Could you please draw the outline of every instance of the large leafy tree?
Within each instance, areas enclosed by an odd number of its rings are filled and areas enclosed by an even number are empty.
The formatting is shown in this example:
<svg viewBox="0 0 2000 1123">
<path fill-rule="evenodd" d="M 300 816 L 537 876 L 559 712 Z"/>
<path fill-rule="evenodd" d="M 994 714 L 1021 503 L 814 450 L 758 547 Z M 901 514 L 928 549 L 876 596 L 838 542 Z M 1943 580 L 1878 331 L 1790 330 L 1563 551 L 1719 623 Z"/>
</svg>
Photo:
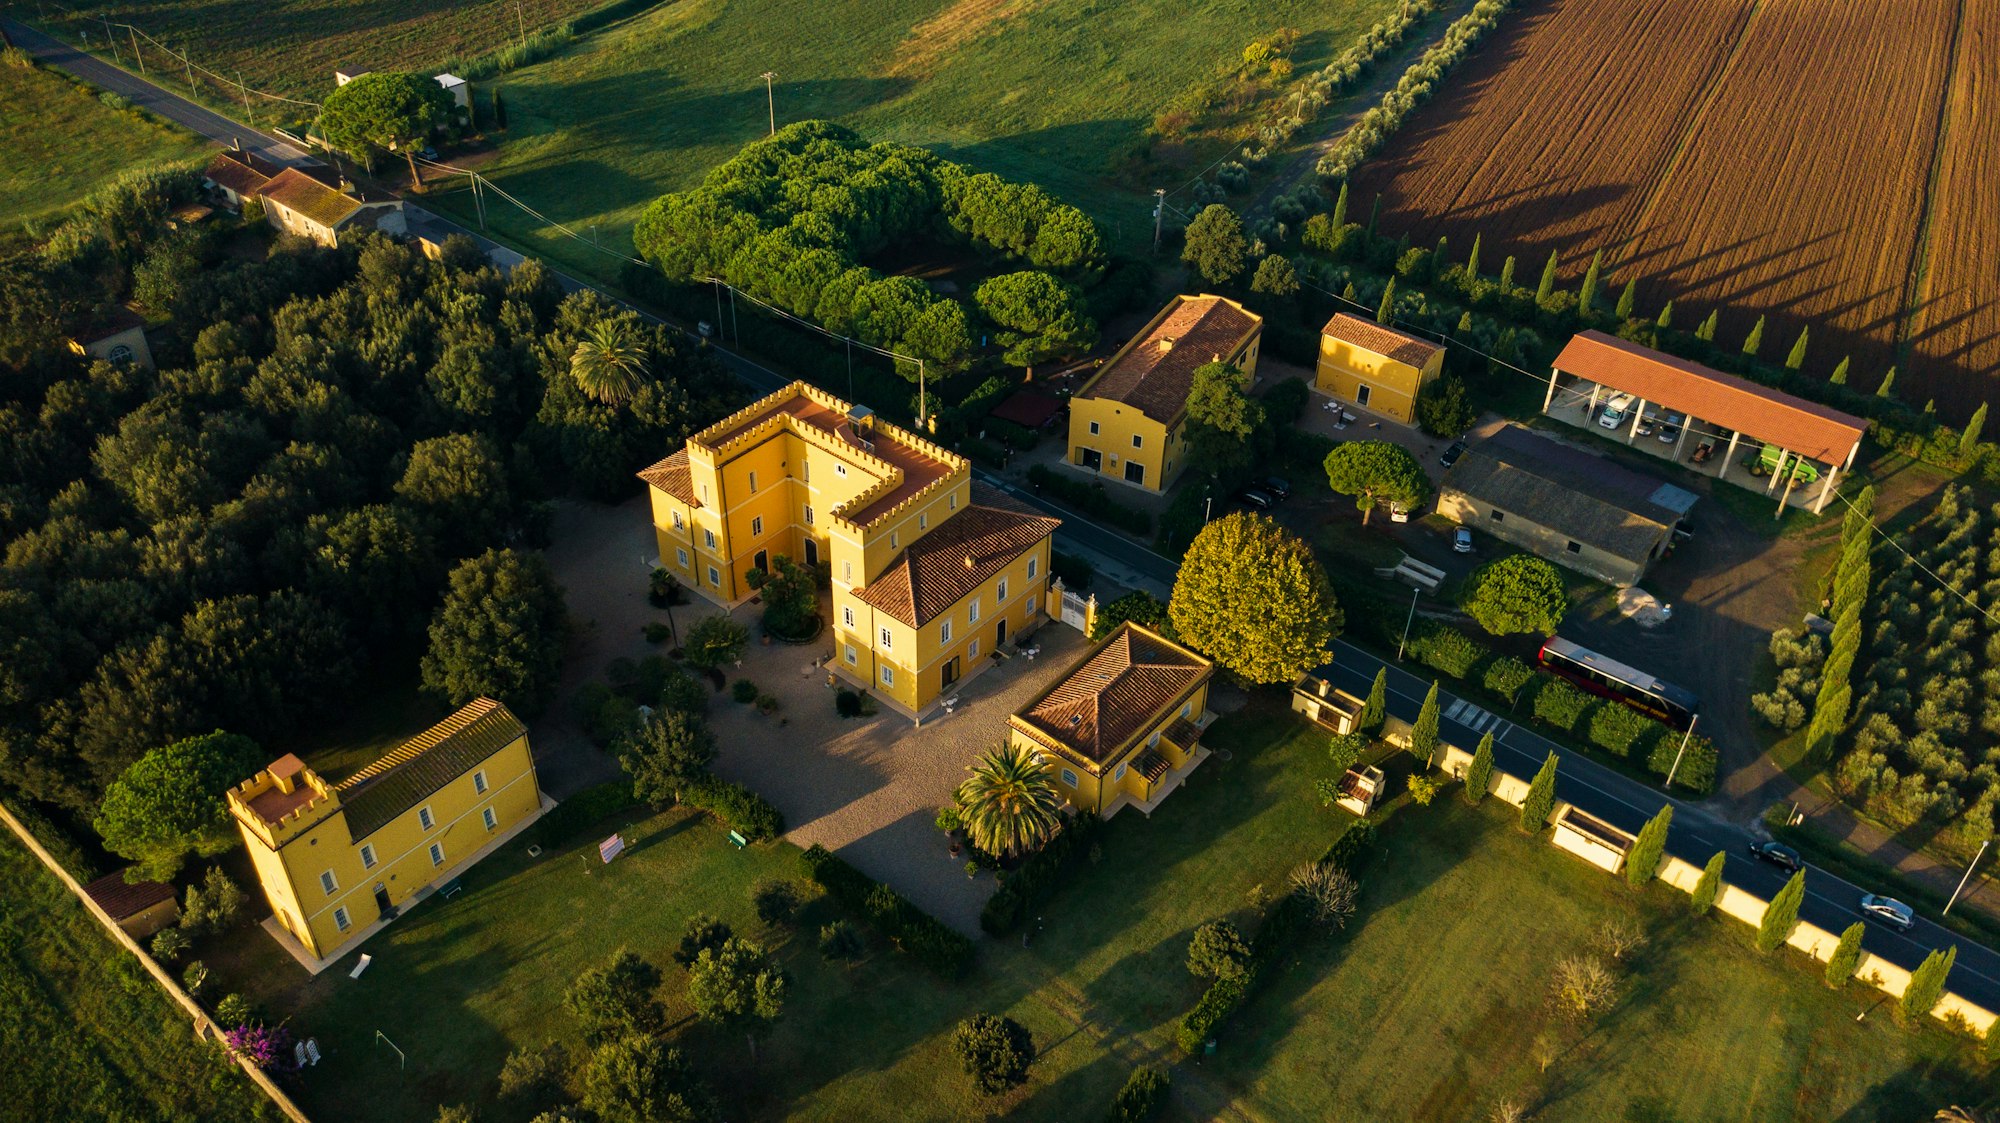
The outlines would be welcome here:
<svg viewBox="0 0 2000 1123">
<path fill-rule="evenodd" d="M 1036 1055 L 1030 1031 L 1006 1016 L 981 1013 L 962 1021 L 952 1034 L 951 1049 L 978 1089 L 984 1095 L 998 1095 L 1026 1081 L 1028 1068 Z"/>
<path fill-rule="evenodd" d="M 602 965 L 584 970 L 570 985 L 563 997 L 563 1006 L 581 1022 L 588 1036 L 595 1040 L 635 1033 L 649 1034 L 658 1032 L 665 1024 L 664 1012 L 657 994 L 661 981 L 660 969 L 629 948 L 620 948 Z"/>
<path fill-rule="evenodd" d="M 1238 215 L 1222 204 L 1211 204 L 1202 210 L 1186 228 L 1182 259 L 1211 284 L 1225 284 L 1244 272 L 1250 247 Z"/>
<path fill-rule="evenodd" d="M 189 854 L 212 856 L 233 847 L 238 837 L 223 796 L 232 786 L 252 776 L 263 761 L 257 744 L 246 737 L 217 731 L 149 751 L 109 785 L 93 824 L 109 849 L 135 861 L 138 874 L 147 880 L 170 881 Z"/>
<path fill-rule="evenodd" d="M 361 75 L 327 95 L 317 121 L 321 134 L 333 145 L 358 156 L 371 165 L 375 150 L 400 151 L 406 155 L 414 184 L 422 185 L 414 154 L 434 129 L 449 122 L 453 107 L 452 97 L 433 79 L 409 72 L 382 71 Z"/>
<path fill-rule="evenodd" d="M 816 625 L 818 598 L 815 575 L 812 571 L 792 561 L 787 555 L 779 554 L 772 559 L 770 571 L 753 568 L 746 573 L 746 583 L 759 593 L 764 602 L 764 624 L 770 632 L 783 638 L 796 639 L 809 635 Z"/>
<path fill-rule="evenodd" d="M 395 492 L 398 498 L 435 518 L 446 539 L 446 548 L 464 548 L 474 543 L 494 541 L 507 523 L 512 507 L 506 468 L 491 440 L 480 434 L 454 433 L 418 441 L 412 449 Z"/>
<path fill-rule="evenodd" d="M 1094 643 L 1106 637 L 1122 623 L 1129 621 L 1163 633 L 1171 633 L 1171 623 L 1168 616 L 1168 606 L 1148 591 L 1133 590 L 1099 607 L 1092 619 L 1089 640 Z"/>
<path fill-rule="evenodd" d="M 1098 334 L 1081 292 L 1043 271 L 1023 271 L 995 276 L 979 286 L 974 295 L 977 308 L 996 326 L 995 339 L 1003 349 L 1005 362 L 1031 369 L 1041 362 L 1085 351 L 1096 342 Z"/>
<path fill-rule="evenodd" d="M 638 729 L 622 736 L 618 743 L 620 765 L 631 779 L 636 797 L 658 808 L 678 802 L 682 791 L 706 774 L 715 754 L 715 739 L 699 716 L 679 709 L 662 709 Z"/>
<path fill-rule="evenodd" d="M 730 937 L 719 947 L 702 950 L 689 968 L 687 994 L 690 1003 L 701 1019 L 744 1031 L 749 1037 L 753 1054 L 756 1035 L 780 1016 L 789 984 L 787 978 L 759 943 L 738 937 Z"/>
<path fill-rule="evenodd" d="M 1390 441 L 1342 441 L 1326 457 L 1323 465 L 1333 492 L 1354 497 L 1357 509 L 1362 510 L 1364 526 L 1377 503 L 1388 502 L 1413 510 L 1420 505 L 1429 489 L 1428 478 L 1412 454 Z"/>
<path fill-rule="evenodd" d="M 1566 613 L 1568 605 L 1564 582 L 1557 568 L 1546 560 L 1523 553 L 1492 560 L 1474 571 L 1460 591 L 1460 606 L 1487 632 L 1494 635 L 1525 633 L 1553 635 Z"/>
<path fill-rule="evenodd" d="M 659 1038 L 649 1034 L 631 1034 L 605 1042 L 592 1053 L 583 1073 L 581 1103 L 601 1123 L 711 1123 L 721 1117 L 712 1093 L 696 1075 L 680 1050 L 668 1046 Z"/>
<path fill-rule="evenodd" d="M 649 376 L 648 359 L 630 322 L 624 318 L 610 318 L 591 325 L 579 340 L 571 357 L 571 374 L 585 395 L 602 404 L 616 406 L 625 404 L 637 394 Z"/>
<path fill-rule="evenodd" d="M 1321 565 L 1305 542 L 1266 517 L 1240 512 L 1213 521 L 1195 537 L 1181 564 L 1168 611 L 1178 637 L 1243 679 L 1255 683 L 1289 682 L 1326 660 L 1327 648 L 1342 626 L 1343 615 Z"/>
<path fill-rule="evenodd" d="M 970 777 L 961 783 L 956 793 L 962 822 L 975 845 L 993 855 L 1031 852 L 1037 849 L 1059 830 L 1061 798 L 1054 785 L 1052 767 L 1026 747 L 1009 743 L 990 751 L 969 767 Z"/>
<path fill-rule="evenodd" d="M 493 548 L 453 569 L 444 602 L 431 620 L 428 649 L 420 661 L 424 689 L 456 707 L 483 695 L 493 697 L 526 716 L 539 713 L 553 694 L 561 668 L 566 621 L 562 590 L 541 555 Z"/>
<path fill-rule="evenodd" d="M 1221 362 L 1209 362 L 1195 369 L 1186 405 L 1190 460 L 1215 472 L 1229 473 L 1249 463 L 1251 438 L 1265 419 L 1264 406 L 1246 394 L 1249 378 L 1240 368 Z"/>
</svg>

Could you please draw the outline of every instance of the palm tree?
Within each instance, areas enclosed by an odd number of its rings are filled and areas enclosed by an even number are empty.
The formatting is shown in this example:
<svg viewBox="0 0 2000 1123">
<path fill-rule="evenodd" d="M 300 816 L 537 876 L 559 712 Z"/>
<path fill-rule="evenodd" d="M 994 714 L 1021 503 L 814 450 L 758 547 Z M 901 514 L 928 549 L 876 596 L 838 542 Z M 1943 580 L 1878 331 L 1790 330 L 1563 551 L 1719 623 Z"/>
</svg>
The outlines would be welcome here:
<svg viewBox="0 0 2000 1123">
<path fill-rule="evenodd" d="M 605 319 L 598 322 L 585 331 L 572 356 L 571 373 L 584 394 L 604 404 L 618 405 L 630 400 L 638 392 L 647 374 L 645 351 L 634 339 L 629 323 L 624 320 Z"/>
<path fill-rule="evenodd" d="M 992 750 L 967 769 L 972 774 L 956 791 L 963 824 L 975 845 L 994 855 L 1028 852 L 1038 848 L 1059 830 L 1061 798 L 1054 785 L 1052 767 L 1026 747 L 1008 744 Z"/>
<path fill-rule="evenodd" d="M 1991 1117 L 1987 1112 L 1954 1105 L 1937 1112 L 1934 1118 L 1938 1123 L 1986 1123 Z"/>
</svg>

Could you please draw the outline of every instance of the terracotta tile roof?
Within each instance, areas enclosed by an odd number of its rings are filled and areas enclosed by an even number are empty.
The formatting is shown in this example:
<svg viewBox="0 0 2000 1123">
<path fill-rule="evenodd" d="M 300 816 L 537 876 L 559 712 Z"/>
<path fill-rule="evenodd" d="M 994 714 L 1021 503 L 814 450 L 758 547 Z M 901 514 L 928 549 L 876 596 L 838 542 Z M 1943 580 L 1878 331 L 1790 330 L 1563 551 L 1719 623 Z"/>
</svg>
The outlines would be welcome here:
<svg viewBox="0 0 2000 1123">
<path fill-rule="evenodd" d="M 1076 669 L 1015 717 L 1047 739 L 1073 750 L 1087 759 L 1102 765 L 1129 740 L 1158 721 L 1161 715 L 1213 672 L 1209 661 L 1145 628 L 1125 622 L 1083 659 Z"/>
<path fill-rule="evenodd" d="M 1063 408 L 1061 400 L 1052 395 L 1030 388 L 1016 391 L 992 410 L 989 416 L 1008 421 L 1028 429 L 1039 429 L 1053 421 Z"/>
<path fill-rule="evenodd" d="M 119 871 L 98 879 L 84 886 L 84 892 L 115 920 L 122 920 L 140 913 L 158 904 L 175 900 L 175 893 L 172 886 L 158 882 L 144 881 L 131 885 L 125 881 L 124 872 Z"/>
<path fill-rule="evenodd" d="M 1431 357 L 1444 349 L 1441 345 L 1346 313 L 1337 313 L 1322 327 L 1322 335 L 1343 341 L 1365 350 L 1420 369 Z"/>
<path fill-rule="evenodd" d="M 1219 359 L 1226 360 L 1261 330 L 1262 319 L 1226 298 L 1204 294 L 1196 297 L 1179 296 L 1169 312 L 1144 337 L 1134 340 L 1076 396 L 1116 401 L 1132 405 L 1151 418 L 1167 425 L 1183 413 L 1196 368 Z"/>
<path fill-rule="evenodd" d="M 1632 394 L 1663 407 L 1830 464 L 1842 464 L 1864 436 L 1867 423 L 1861 418 L 1593 330 L 1574 335 L 1553 364 L 1556 370 Z"/>
<path fill-rule="evenodd" d="M 294 168 L 287 168 L 274 177 L 258 192 L 261 196 L 328 228 L 335 228 L 361 208 L 357 200 Z"/>
<path fill-rule="evenodd" d="M 245 151 L 227 150 L 216 155 L 206 168 L 204 174 L 207 179 L 240 195 L 250 195 L 256 193 L 283 170 L 281 166 L 254 153 Z"/>
<path fill-rule="evenodd" d="M 1609 460 L 1509 423 L 1482 430 L 1486 436 L 1473 442 L 1444 477 L 1442 488 L 1468 496 L 1475 504 L 1492 507 L 1618 557 L 1642 564 L 1675 524 L 1699 499 L 1695 494 Z"/>
<path fill-rule="evenodd" d="M 684 447 L 668 457 L 637 473 L 638 478 L 678 499 L 692 509 L 698 509 L 702 506 L 695 494 L 692 485 L 688 453 Z"/>
<path fill-rule="evenodd" d="M 337 787 L 353 841 L 360 841 L 526 734 L 526 727 L 502 704 L 488 697 L 472 701 L 436 725 L 365 768 Z"/>
<path fill-rule="evenodd" d="M 884 572 L 855 594 L 859 599 L 907 625 L 917 628 L 944 612 L 1027 551 L 1054 533 L 1062 520 L 1035 512 L 984 486 L 974 484 L 970 504 L 900 553 Z"/>
</svg>

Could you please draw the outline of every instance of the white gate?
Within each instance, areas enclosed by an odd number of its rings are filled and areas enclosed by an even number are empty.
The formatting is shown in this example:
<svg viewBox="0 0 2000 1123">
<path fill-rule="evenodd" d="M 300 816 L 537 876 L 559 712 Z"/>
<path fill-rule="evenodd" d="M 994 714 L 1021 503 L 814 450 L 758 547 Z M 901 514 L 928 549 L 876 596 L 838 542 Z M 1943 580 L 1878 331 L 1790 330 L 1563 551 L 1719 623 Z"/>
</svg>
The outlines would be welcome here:
<svg viewBox="0 0 2000 1123">
<path fill-rule="evenodd" d="M 1061 609 L 1060 616 L 1063 623 L 1083 632 L 1088 626 L 1089 609 L 1086 597 L 1071 592 L 1065 589 L 1061 594 Z"/>
</svg>

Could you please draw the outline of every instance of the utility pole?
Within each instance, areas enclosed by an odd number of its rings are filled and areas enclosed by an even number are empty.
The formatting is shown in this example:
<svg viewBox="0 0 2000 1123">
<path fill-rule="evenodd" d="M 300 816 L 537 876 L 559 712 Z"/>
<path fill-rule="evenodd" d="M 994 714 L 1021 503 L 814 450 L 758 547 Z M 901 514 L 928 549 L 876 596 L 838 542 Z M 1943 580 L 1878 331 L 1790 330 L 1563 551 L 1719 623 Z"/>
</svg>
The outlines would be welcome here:
<svg viewBox="0 0 2000 1123">
<path fill-rule="evenodd" d="M 183 47 L 182 55 L 187 78 L 191 93 L 196 90 L 194 79 L 192 73 L 191 60 Z"/>
<path fill-rule="evenodd" d="M 131 43 L 142 77 L 148 77 L 136 36 L 136 27 L 128 24 L 128 31 L 131 37 Z"/>
<path fill-rule="evenodd" d="M 775 135 L 775 116 L 773 82 L 776 76 L 773 71 L 766 71 L 760 76 L 767 82 L 767 110 L 769 114 L 769 121 L 770 135 Z"/>
<path fill-rule="evenodd" d="M 1413 588 L 1412 603 L 1406 621 L 1406 625 L 1401 641 L 1399 641 L 1398 662 L 1402 661 L 1409 631 L 1413 623 L 1414 613 L 1421 590 L 1420 588 Z"/>
<path fill-rule="evenodd" d="M 919 357 L 919 370 L 920 376 L 919 380 L 920 390 L 919 413 L 917 420 L 919 429 L 923 429 L 927 408 L 927 404 L 925 388 L 925 361 Z"/>
<path fill-rule="evenodd" d="M 114 63 L 123 63 L 118 53 L 108 20 L 105 16 L 100 15 L 100 19 L 105 31 L 106 41 L 114 56 Z"/>
<path fill-rule="evenodd" d="M 525 50 L 527 39 L 525 32 L 525 19 L 521 0 L 516 0 L 517 16 L 517 26 L 521 42 Z"/>
<path fill-rule="evenodd" d="M 475 172 L 470 175 L 475 201 L 475 206 L 482 233 L 487 230 L 483 193 L 480 176 Z"/>
<path fill-rule="evenodd" d="M 733 284 L 728 286 L 729 296 L 730 323 L 731 333 L 737 345 L 741 347 L 740 327 L 738 323 Z"/>
<path fill-rule="evenodd" d="M 246 112 L 251 124 L 255 127 L 254 110 L 249 100 L 247 86 L 243 83 L 240 68 L 236 73 Z"/>
<path fill-rule="evenodd" d="M 1697 714 L 1690 720 L 1690 725 L 1684 736 L 1683 741 L 1677 753 L 1663 786 L 1663 790 L 1670 787 L 1679 766 L 1690 741 L 1695 727 L 1698 722 L 1699 714 Z"/>
<path fill-rule="evenodd" d="M 1155 189 L 1154 194 L 1156 198 L 1155 215 L 1155 235 L 1153 247 L 1153 252 L 1157 255 L 1161 246 L 1165 189 Z"/>
<path fill-rule="evenodd" d="M 1942 911 L 1943 915 L 1948 915 L 1950 909 L 1957 899 L 1964 888 L 1978 862 L 1991 842 L 1990 838 L 1982 842 L 1980 849 L 1970 864 L 1947 904 Z"/>
<path fill-rule="evenodd" d="M 711 278 L 715 285 L 716 313 L 716 332 L 720 335 L 722 331 L 721 288 L 721 282 L 719 278 Z"/>
</svg>

